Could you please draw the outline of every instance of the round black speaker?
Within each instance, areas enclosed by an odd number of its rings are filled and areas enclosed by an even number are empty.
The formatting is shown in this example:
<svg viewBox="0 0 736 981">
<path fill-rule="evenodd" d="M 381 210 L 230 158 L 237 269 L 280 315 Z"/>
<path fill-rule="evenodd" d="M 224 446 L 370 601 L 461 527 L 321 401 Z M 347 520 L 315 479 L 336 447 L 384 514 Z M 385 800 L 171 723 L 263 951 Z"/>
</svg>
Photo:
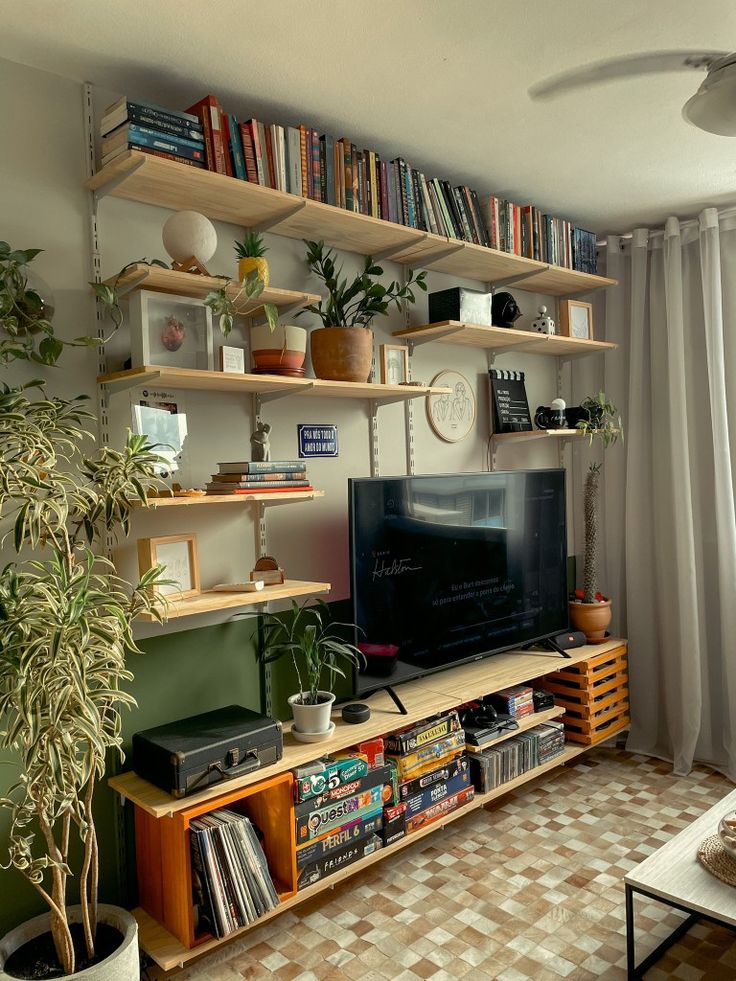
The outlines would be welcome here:
<svg viewBox="0 0 736 981">
<path fill-rule="evenodd" d="M 369 719 L 371 715 L 370 709 L 367 705 L 360 703 L 349 703 L 342 708 L 342 718 L 344 722 L 351 724 L 363 723 Z"/>
</svg>

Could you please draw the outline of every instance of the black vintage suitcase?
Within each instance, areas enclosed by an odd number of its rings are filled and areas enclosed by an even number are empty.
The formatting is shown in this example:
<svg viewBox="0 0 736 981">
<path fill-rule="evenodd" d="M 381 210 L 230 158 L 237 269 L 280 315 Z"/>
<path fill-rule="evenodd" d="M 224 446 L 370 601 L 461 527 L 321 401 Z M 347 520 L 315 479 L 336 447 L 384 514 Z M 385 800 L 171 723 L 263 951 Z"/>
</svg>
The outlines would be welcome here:
<svg viewBox="0 0 736 981">
<path fill-rule="evenodd" d="M 229 780 L 278 761 L 283 755 L 282 727 L 280 722 L 237 705 L 231 705 L 220 709 L 153 728 L 133 735 L 133 768 L 138 775 L 178 798 L 197 792 L 215 783 Z"/>
</svg>

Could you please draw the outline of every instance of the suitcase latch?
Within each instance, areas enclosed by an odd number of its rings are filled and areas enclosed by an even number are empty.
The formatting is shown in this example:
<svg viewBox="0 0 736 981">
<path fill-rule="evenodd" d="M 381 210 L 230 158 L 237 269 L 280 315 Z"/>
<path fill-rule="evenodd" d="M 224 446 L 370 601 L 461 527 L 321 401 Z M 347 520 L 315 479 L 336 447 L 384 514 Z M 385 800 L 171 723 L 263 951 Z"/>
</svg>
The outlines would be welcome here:
<svg viewBox="0 0 736 981">
<path fill-rule="evenodd" d="M 236 766 L 239 762 L 241 757 L 241 753 L 239 747 L 235 747 L 228 750 L 226 754 L 226 766 L 231 767 Z"/>
</svg>

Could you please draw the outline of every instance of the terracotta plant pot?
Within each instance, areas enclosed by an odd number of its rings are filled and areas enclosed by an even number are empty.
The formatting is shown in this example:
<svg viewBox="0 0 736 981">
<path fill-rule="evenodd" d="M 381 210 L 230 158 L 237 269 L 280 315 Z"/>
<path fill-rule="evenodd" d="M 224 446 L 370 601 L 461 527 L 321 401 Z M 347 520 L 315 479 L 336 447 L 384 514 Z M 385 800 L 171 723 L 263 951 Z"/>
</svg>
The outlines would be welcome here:
<svg viewBox="0 0 736 981">
<path fill-rule="evenodd" d="M 251 352 L 254 367 L 260 373 L 291 375 L 303 374 L 303 365 L 306 357 L 307 333 L 305 328 L 292 325 L 278 325 L 272 333 L 266 322 L 252 327 L 250 332 Z"/>
<path fill-rule="evenodd" d="M 569 602 L 569 616 L 571 628 L 583 632 L 589 643 L 594 644 L 602 643 L 605 639 L 607 630 L 612 618 L 611 600 L 591 603 Z"/>
<path fill-rule="evenodd" d="M 322 700 L 315 704 L 301 704 L 302 694 L 298 693 L 293 695 L 288 698 L 294 721 L 294 727 L 302 733 L 309 734 L 329 733 L 332 709 L 335 699 L 335 695 L 328 692 L 318 691 L 318 697 Z"/>
<path fill-rule="evenodd" d="M 312 362 L 316 377 L 320 379 L 364 383 L 368 381 L 371 371 L 373 356 L 373 342 L 374 336 L 372 330 L 361 327 L 329 327 L 312 330 L 310 338 L 310 346 Z"/>
<path fill-rule="evenodd" d="M 259 276 L 263 283 L 264 287 L 268 287 L 270 282 L 270 273 L 268 260 L 262 257 L 244 257 L 239 260 L 238 269 L 239 279 L 241 283 L 249 273 L 254 269 L 258 270 Z"/>
<path fill-rule="evenodd" d="M 98 907 L 98 922 L 109 925 L 121 934 L 121 945 L 108 957 L 96 965 L 75 973 L 71 977 L 80 981 L 140 981 L 140 967 L 137 937 L 138 933 L 137 922 L 127 910 L 101 903 Z M 6 934 L 0 943 L 0 981 L 10 981 L 14 976 L 5 971 L 6 962 L 13 953 L 25 944 L 35 940 L 50 930 L 50 915 L 45 913 L 30 920 Z M 81 907 L 73 906 L 68 909 L 70 923 L 81 923 Z"/>
</svg>

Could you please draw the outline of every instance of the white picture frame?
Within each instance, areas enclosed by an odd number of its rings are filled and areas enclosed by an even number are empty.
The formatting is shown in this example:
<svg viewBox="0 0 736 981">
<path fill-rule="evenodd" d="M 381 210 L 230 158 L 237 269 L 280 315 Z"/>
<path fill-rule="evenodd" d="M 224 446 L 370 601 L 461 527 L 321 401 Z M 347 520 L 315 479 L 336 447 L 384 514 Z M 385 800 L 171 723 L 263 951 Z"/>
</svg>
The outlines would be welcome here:
<svg viewBox="0 0 736 981">
<path fill-rule="evenodd" d="M 211 310 L 201 299 L 148 290 L 138 290 L 131 293 L 128 306 L 130 324 L 131 366 L 135 368 L 149 365 L 210 371 L 214 369 L 213 334 Z"/>
<path fill-rule="evenodd" d="M 593 340 L 593 309 L 591 303 L 577 300 L 565 299 L 559 301 L 559 309 L 560 331 L 561 335 L 582 340 Z"/>
</svg>

